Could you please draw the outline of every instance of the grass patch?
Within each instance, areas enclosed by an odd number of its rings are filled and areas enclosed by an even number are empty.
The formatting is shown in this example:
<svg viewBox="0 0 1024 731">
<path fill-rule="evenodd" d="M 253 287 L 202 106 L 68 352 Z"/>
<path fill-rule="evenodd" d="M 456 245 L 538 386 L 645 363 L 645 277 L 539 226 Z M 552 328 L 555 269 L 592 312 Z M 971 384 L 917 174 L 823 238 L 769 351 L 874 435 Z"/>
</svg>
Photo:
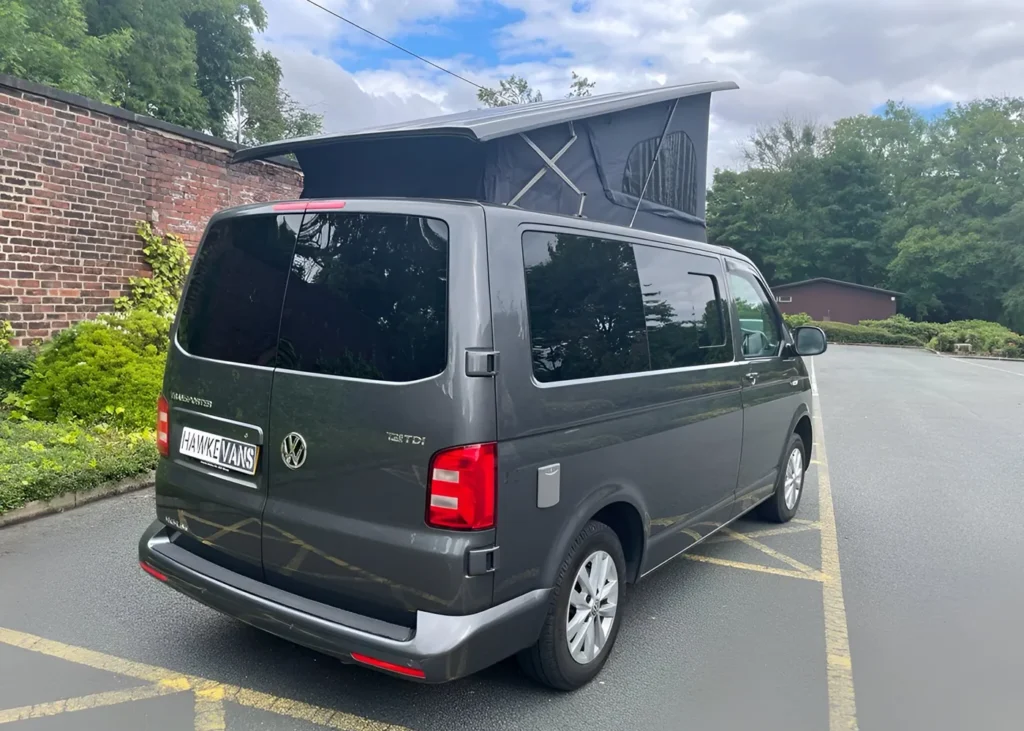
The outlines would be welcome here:
<svg viewBox="0 0 1024 731">
<path fill-rule="evenodd" d="M 3 420 L 0 414 L 0 514 L 35 500 L 47 500 L 66 493 L 85 491 L 110 482 L 143 474 L 155 468 L 158 457 L 151 431 L 123 432 L 102 426 L 88 427 L 28 420 Z"/>
</svg>

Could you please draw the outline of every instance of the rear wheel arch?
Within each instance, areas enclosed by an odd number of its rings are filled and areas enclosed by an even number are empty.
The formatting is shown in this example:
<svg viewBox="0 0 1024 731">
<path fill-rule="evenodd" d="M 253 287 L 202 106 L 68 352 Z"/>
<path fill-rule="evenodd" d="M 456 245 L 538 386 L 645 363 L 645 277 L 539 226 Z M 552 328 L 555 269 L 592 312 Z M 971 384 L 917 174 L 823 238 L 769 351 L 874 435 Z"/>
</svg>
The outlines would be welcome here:
<svg viewBox="0 0 1024 731">
<path fill-rule="evenodd" d="M 643 519 L 635 506 L 625 501 L 618 501 L 605 506 L 594 515 L 591 519 L 609 526 L 617 535 L 622 548 L 626 564 L 626 574 L 625 578 L 628 583 L 634 583 L 639 575 L 646 538 Z"/>
<path fill-rule="evenodd" d="M 649 533 L 649 516 L 638 490 L 620 485 L 608 485 L 594 492 L 567 518 L 545 562 L 542 574 L 542 586 L 551 587 L 557 579 L 558 571 L 574 540 L 591 520 L 605 523 L 617 534 L 626 559 L 626 581 L 631 584 L 638 578 Z"/>
</svg>

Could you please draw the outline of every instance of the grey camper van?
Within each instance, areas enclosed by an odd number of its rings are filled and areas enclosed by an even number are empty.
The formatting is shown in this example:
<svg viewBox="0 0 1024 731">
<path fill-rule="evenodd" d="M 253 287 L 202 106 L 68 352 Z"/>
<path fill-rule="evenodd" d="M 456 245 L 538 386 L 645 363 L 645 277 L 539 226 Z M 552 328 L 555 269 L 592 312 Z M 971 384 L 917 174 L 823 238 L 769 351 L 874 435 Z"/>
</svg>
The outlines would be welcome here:
<svg viewBox="0 0 1024 731">
<path fill-rule="evenodd" d="M 812 443 L 809 380 L 802 356 L 824 352 L 824 334 L 816 328 L 787 329 L 757 268 L 738 252 L 702 243 L 709 95 L 733 84 L 692 85 L 483 111 L 346 135 L 286 141 L 235 153 L 238 163 L 292 152 L 305 172 L 300 200 L 243 206 L 215 214 L 203 235 L 177 315 L 158 414 L 157 519 L 140 539 L 140 562 L 145 572 L 204 604 L 294 642 L 396 676 L 432 683 L 462 677 L 515 654 L 531 677 L 558 689 L 576 689 L 599 673 L 618 635 L 626 587 L 754 507 L 774 521 L 788 521 L 798 509 Z"/>
</svg>

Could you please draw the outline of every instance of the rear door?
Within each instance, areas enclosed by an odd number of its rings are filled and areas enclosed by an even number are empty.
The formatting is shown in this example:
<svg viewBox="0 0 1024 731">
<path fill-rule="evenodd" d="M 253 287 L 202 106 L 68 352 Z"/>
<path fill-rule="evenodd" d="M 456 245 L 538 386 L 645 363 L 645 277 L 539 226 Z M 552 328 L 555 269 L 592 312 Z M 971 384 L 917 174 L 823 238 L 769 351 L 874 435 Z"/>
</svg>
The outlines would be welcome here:
<svg viewBox="0 0 1024 731">
<path fill-rule="evenodd" d="M 422 202 L 348 202 L 343 210 L 306 213 L 296 246 L 281 321 L 278 368 L 275 374 L 267 446 L 270 486 L 263 527 L 265 581 L 283 589 L 365 615 L 412 625 L 416 610 L 456 613 L 477 611 L 491 603 L 491 575 L 467 577 L 467 550 L 493 544 L 494 531 L 464 532 L 433 529 L 426 525 L 428 467 L 433 453 L 452 446 L 494 441 L 496 428 L 493 378 L 466 375 L 467 351 L 492 348 L 483 215 L 480 207 Z"/>
<path fill-rule="evenodd" d="M 176 540 L 199 555 L 258 580 L 262 579 L 261 544 L 261 517 L 267 493 L 269 456 L 266 445 L 278 329 L 283 298 L 301 215 L 275 216 L 266 206 L 217 216 L 212 220 L 195 259 L 180 311 L 165 374 L 164 395 L 169 405 L 170 459 L 161 460 L 157 476 L 156 498 L 159 518 L 183 531 Z"/>
</svg>

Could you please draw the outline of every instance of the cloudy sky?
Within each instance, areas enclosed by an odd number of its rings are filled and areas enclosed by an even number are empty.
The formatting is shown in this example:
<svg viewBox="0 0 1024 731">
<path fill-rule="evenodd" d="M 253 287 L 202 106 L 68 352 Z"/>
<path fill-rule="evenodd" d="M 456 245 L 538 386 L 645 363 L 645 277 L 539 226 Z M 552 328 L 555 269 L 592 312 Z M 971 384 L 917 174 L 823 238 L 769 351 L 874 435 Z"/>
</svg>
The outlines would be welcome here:
<svg viewBox="0 0 1024 731">
<path fill-rule="evenodd" d="M 888 99 L 900 99 L 934 115 L 954 102 L 987 95 L 1024 95 L 1024 0 L 632 0 L 462 0 L 317 0 L 320 4 L 479 84 L 490 85 L 514 72 L 525 77 L 549 99 L 565 95 L 573 69 L 597 82 L 596 93 L 706 80 L 736 80 L 741 90 L 718 94 L 713 100 L 711 166 L 736 166 L 738 145 L 754 126 L 785 116 L 828 122 L 838 117 L 875 111 Z M 270 22 L 260 42 L 280 58 L 286 88 L 303 105 L 324 115 L 325 131 L 339 131 L 477 107 L 475 87 L 436 70 L 333 18 L 304 0 L 263 0 Z"/>
</svg>

